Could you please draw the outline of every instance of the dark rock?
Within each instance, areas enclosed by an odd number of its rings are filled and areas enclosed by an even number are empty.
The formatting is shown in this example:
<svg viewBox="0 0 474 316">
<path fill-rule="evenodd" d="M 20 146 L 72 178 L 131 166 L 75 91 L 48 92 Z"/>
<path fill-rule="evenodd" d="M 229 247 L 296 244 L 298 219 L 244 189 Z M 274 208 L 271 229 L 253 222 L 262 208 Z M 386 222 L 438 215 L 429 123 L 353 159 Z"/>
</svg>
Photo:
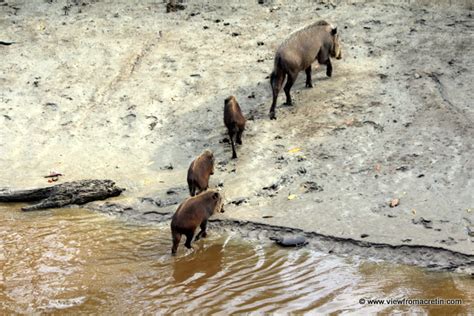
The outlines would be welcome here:
<svg viewBox="0 0 474 316">
<path fill-rule="evenodd" d="M 264 44 L 264 42 L 260 41 L 258 41 L 257 44 L 257 46 L 263 46 Z"/>
<path fill-rule="evenodd" d="M 370 235 L 363 233 L 365 234 L 361 234 L 360 237 L 361 238 L 366 238 Z"/>
<path fill-rule="evenodd" d="M 240 36 L 241 34 L 237 32 L 232 32 L 231 36 L 232 35 L 234 37 Z"/>
<path fill-rule="evenodd" d="M 304 236 L 295 236 L 283 237 L 280 236 L 276 237 L 270 237 L 269 239 L 273 241 L 277 244 L 284 247 L 300 247 L 308 244 L 308 242 Z"/>
<path fill-rule="evenodd" d="M 171 3 L 176 1 L 169 1 L 166 6 L 166 11 L 167 13 L 179 11 L 177 10 L 184 10 L 185 8 L 186 7 L 182 4 L 178 3 Z"/>
</svg>

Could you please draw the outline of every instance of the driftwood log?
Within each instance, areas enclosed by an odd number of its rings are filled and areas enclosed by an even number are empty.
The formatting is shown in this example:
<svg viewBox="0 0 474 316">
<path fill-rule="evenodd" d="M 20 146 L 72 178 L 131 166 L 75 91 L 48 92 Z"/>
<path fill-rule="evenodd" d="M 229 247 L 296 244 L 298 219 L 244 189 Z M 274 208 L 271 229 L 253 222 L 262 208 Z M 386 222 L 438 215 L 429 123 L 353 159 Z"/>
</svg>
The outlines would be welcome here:
<svg viewBox="0 0 474 316">
<path fill-rule="evenodd" d="M 101 200 L 120 195 L 125 189 L 117 187 L 112 180 L 82 180 L 78 181 L 68 182 L 48 187 L 22 190 L 0 190 L 0 202 L 38 202 L 32 205 L 23 207 L 22 211 L 30 211 L 51 208 L 58 208 L 73 204 L 81 205 L 92 201 Z"/>
</svg>

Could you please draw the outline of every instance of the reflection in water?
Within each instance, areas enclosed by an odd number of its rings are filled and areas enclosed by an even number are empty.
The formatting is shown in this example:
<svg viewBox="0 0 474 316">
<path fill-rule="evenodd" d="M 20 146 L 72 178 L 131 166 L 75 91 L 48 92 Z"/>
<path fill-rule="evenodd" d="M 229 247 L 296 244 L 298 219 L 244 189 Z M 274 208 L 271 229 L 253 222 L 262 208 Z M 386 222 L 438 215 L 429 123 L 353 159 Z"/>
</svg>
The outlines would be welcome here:
<svg viewBox="0 0 474 316">
<path fill-rule="evenodd" d="M 444 314 L 468 314 L 474 291 L 473 280 L 468 277 L 445 273 L 432 273 L 416 268 L 337 257 L 303 249 L 295 250 L 282 249 L 268 244 L 264 246 L 260 242 L 244 240 L 235 235 L 220 235 L 211 231 L 208 238 L 194 244 L 194 250 L 179 249 L 177 257 L 170 256 L 171 241 L 168 222 L 157 226 L 143 226 L 131 225 L 103 215 L 74 209 L 27 213 L 0 207 L 0 314 L 13 313 L 63 312 L 68 313 L 169 313 L 198 312 L 206 314 L 217 313 L 275 312 L 318 313 L 346 312 L 369 313 L 382 311 L 391 312 L 426 312 L 433 311 Z M 359 304 L 359 298 L 462 298 L 465 304 L 460 306 L 388 306 Z"/>
</svg>

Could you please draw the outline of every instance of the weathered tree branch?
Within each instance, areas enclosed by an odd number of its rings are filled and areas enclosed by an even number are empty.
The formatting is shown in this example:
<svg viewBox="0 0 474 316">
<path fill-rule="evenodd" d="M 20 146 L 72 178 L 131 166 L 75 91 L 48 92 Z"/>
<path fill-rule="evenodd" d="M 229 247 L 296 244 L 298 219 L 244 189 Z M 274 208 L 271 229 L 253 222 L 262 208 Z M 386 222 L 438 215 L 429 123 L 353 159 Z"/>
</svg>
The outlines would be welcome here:
<svg viewBox="0 0 474 316">
<path fill-rule="evenodd" d="M 30 211 L 51 208 L 65 207 L 66 205 L 75 204 L 81 205 L 92 201 L 101 200 L 120 195 L 125 189 L 117 187 L 112 180 L 82 180 L 78 181 L 68 182 L 49 187 L 24 190 L 0 190 L 0 202 L 37 202 L 39 203 L 23 207 L 22 211 Z"/>
</svg>

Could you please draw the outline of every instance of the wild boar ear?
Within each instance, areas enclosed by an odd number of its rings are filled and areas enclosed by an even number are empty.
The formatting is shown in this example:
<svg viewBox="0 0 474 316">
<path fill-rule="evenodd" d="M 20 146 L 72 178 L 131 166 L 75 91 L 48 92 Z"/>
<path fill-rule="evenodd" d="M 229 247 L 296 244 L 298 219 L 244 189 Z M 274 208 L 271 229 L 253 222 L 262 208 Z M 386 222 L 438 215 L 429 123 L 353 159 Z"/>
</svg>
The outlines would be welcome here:
<svg viewBox="0 0 474 316">
<path fill-rule="evenodd" d="M 332 29 L 331 33 L 332 35 L 336 35 L 337 33 L 337 27 L 336 27 Z"/>
<path fill-rule="evenodd" d="M 212 196 L 213 199 L 216 200 L 219 198 L 219 193 L 218 192 L 214 192 Z"/>
</svg>

